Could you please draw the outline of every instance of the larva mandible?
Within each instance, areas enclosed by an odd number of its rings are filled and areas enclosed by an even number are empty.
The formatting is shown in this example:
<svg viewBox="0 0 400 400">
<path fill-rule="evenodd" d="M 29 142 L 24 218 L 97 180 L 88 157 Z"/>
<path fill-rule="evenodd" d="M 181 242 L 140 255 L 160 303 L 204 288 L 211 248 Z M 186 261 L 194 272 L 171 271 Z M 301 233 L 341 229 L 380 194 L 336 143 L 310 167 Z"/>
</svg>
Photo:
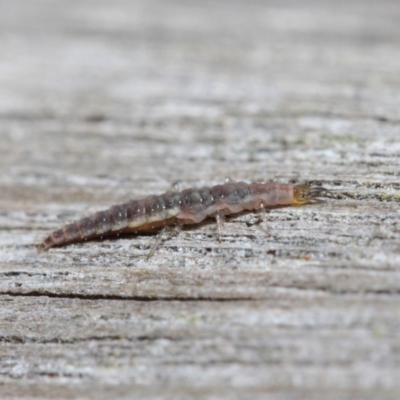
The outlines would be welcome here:
<svg viewBox="0 0 400 400">
<path fill-rule="evenodd" d="M 132 200 L 126 203 L 113 206 L 107 210 L 98 212 L 91 216 L 66 225 L 60 229 L 53 232 L 37 247 L 39 251 L 44 251 L 52 247 L 120 233 L 131 232 L 135 233 L 155 230 L 165 226 L 196 224 L 210 217 L 215 217 L 218 223 L 224 215 L 236 214 L 248 210 L 259 210 L 279 206 L 304 205 L 328 193 L 327 189 L 317 186 L 283 184 L 275 182 L 255 182 L 251 183 L 241 182 L 229 182 L 224 184 L 208 187 L 186 189 L 182 191 L 171 191 L 158 195 L 153 195 L 137 200 Z"/>
</svg>

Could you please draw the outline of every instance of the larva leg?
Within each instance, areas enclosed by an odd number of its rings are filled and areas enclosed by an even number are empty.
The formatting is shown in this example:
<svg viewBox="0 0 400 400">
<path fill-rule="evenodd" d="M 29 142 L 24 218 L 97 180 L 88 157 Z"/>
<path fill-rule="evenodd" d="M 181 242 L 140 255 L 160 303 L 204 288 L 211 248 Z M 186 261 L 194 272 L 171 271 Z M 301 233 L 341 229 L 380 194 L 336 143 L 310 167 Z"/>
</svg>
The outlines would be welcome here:
<svg viewBox="0 0 400 400">
<path fill-rule="evenodd" d="M 223 224 L 224 222 L 224 218 L 222 214 L 218 212 L 215 215 L 217 226 L 216 232 L 217 236 L 217 240 L 221 242 Z"/>
<path fill-rule="evenodd" d="M 261 203 L 257 210 L 256 219 L 256 225 L 263 223 L 265 220 L 266 219 L 265 216 L 267 212 L 267 211 L 265 208 L 264 204 Z"/>
<path fill-rule="evenodd" d="M 159 246 L 161 244 L 163 235 L 167 231 L 167 227 L 164 227 L 156 236 L 156 238 L 152 245 L 148 254 L 146 258 L 147 261 L 152 257 Z"/>
<path fill-rule="evenodd" d="M 152 257 L 159 246 L 162 243 L 164 235 L 168 236 L 164 239 L 167 240 L 171 238 L 171 237 L 176 236 L 180 233 L 181 229 L 181 225 L 176 225 L 172 227 L 170 226 L 166 226 L 163 228 L 161 230 L 157 235 L 155 240 L 146 258 L 146 260 L 148 260 Z"/>
<path fill-rule="evenodd" d="M 266 220 L 266 215 L 268 211 L 263 204 L 260 204 L 260 205 L 256 212 L 257 212 L 256 220 L 255 221 L 252 225 L 267 235 L 271 235 L 270 234 L 266 225 L 267 224 L 263 224 Z"/>
</svg>

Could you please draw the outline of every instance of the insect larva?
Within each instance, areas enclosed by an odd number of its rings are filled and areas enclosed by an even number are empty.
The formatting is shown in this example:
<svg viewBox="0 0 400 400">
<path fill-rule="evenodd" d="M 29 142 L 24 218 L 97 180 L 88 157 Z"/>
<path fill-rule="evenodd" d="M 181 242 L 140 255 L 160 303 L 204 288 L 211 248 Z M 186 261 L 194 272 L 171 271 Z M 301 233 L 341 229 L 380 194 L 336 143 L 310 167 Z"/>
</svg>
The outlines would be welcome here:
<svg viewBox="0 0 400 400">
<path fill-rule="evenodd" d="M 306 204 L 329 192 L 322 187 L 312 187 L 305 185 L 296 185 L 277 183 L 261 183 L 229 182 L 224 184 L 211 187 L 191 188 L 180 191 L 167 192 L 158 196 L 152 195 L 139 200 L 133 200 L 120 205 L 115 205 L 107 210 L 95 213 L 93 216 L 81 219 L 51 233 L 41 244 L 37 246 L 39 251 L 45 251 L 51 247 L 119 233 L 151 231 L 166 226 L 176 225 L 197 224 L 209 217 L 215 217 L 218 223 L 224 215 L 235 214 L 248 210 L 259 210 L 279 206 L 301 205 Z"/>
</svg>

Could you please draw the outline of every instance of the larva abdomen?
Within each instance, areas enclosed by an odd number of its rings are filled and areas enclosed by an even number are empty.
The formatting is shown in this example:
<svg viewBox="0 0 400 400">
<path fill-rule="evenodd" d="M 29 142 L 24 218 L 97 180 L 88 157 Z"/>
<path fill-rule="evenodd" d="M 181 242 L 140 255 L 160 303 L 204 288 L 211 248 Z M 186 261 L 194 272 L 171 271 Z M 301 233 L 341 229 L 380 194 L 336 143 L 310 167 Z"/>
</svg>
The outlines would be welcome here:
<svg viewBox="0 0 400 400">
<path fill-rule="evenodd" d="M 108 234 L 113 231 L 121 230 L 128 226 L 127 213 L 128 204 L 124 204 L 111 207 L 109 210 L 99 212 L 94 214 L 93 216 L 84 218 L 74 223 L 68 224 L 62 228 L 53 232 L 50 236 L 48 236 L 42 244 L 38 246 L 39 251 L 43 251 L 53 246 L 68 243 L 85 240 L 95 237 Z"/>
</svg>

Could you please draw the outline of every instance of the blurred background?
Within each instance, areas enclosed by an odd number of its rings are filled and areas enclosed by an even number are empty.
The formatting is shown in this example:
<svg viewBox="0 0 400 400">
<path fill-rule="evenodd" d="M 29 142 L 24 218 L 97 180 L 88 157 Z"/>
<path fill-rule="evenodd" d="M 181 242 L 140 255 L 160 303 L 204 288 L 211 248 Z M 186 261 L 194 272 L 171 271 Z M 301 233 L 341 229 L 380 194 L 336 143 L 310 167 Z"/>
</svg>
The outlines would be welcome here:
<svg viewBox="0 0 400 400">
<path fill-rule="evenodd" d="M 399 66 L 400 6 L 396 1 L 257 1 L 112 1 L 3 1 L 0 5 L 0 147 L 1 187 L 6 188 L 19 182 L 22 187 L 30 186 L 31 197 L 40 185 L 52 190 L 46 193 L 40 188 L 41 201 L 52 200 L 59 186 L 72 191 L 70 201 L 74 201 L 74 188 L 80 187 L 83 201 L 91 200 L 83 194 L 112 187 L 111 193 L 120 200 L 136 186 L 134 195 L 165 190 L 172 181 L 181 180 L 189 186 L 220 181 L 228 174 L 235 179 L 263 179 L 342 181 L 362 181 L 365 177 L 378 180 L 382 174 L 397 171 L 398 129 L 386 121 L 397 121 L 400 98 Z M 397 157 L 378 158 L 389 146 Z M 372 169 L 377 163 L 381 166 L 379 173 Z"/>
</svg>

